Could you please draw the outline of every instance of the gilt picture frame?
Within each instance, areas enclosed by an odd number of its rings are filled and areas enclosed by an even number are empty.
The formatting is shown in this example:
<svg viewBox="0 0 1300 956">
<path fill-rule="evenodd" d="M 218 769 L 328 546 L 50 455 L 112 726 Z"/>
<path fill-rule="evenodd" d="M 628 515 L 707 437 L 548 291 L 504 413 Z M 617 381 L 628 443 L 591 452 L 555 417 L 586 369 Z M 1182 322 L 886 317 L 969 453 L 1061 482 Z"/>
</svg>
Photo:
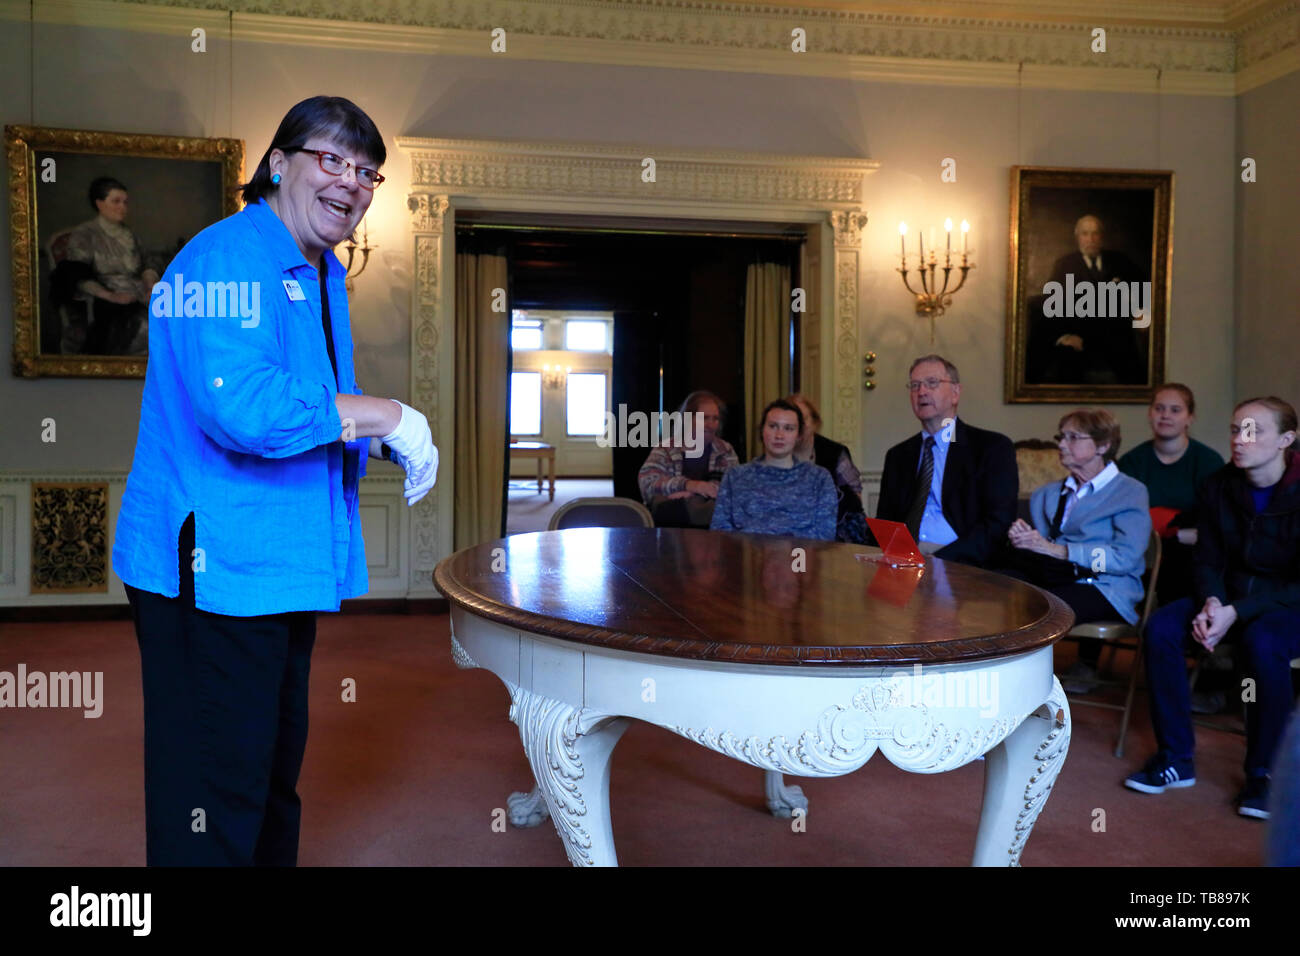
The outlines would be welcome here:
<svg viewBox="0 0 1300 956">
<path fill-rule="evenodd" d="M 143 378 L 147 361 L 149 295 L 153 283 L 179 249 L 203 228 L 240 210 L 238 190 L 244 175 L 244 143 L 239 139 L 183 137 L 6 125 L 5 144 L 8 161 L 14 336 L 13 368 L 16 376 Z"/>
<path fill-rule="evenodd" d="M 1147 403 L 1165 375 L 1170 316 L 1174 174 L 1170 171 L 1090 169 L 1018 166 L 1012 167 L 1005 380 L 1006 403 Z"/>
</svg>

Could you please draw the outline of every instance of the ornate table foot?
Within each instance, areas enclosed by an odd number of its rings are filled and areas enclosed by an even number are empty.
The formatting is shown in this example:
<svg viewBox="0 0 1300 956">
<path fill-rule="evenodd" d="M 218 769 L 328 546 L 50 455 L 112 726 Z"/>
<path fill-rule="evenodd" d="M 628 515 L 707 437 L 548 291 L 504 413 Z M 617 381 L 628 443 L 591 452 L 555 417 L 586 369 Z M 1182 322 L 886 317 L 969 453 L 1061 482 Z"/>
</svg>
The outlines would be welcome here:
<svg viewBox="0 0 1300 956">
<path fill-rule="evenodd" d="M 545 804 L 571 862 L 576 866 L 617 866 L 609 807 L 610 758 L 614 747 L 629 724 L 629 719 L 579 708 L 509 684 L 512 700 L 509 718 L 518 725 L 523 745 Z"/>
<path fill-rule="evenodd" d="M 1071 732 L 1071 719 L 1067 699 L 1058 680 L 1054 677 L 1052 690 L 1046 702 L 1027 717 L 1013 733 L 987 754 L 984 798 L 973 861 L 975 866 L 1017 866 L 1026 841 L 1048 797 L 1067 754 Z"/>
<path fill-rule="evenodd" d="M 507 816 L 510 824 L 517 828 L 532 828 L 541 824 L 550 815 L 547 805 L 539 787 L 535 786 L 529 793 L 512 792 L 507 799 Z"/>
<path fill-rule="evenodd" d="M 807 813 L 808 801 L 801 788 L 797 785 L 785 783 L 783 775 L 777 771 L 767 770 L 764 775 L 766 800 L 769 810 L 775 817 L 788 819 L 793 817 L 793 811 L 797 809 Z"/>
</svg>

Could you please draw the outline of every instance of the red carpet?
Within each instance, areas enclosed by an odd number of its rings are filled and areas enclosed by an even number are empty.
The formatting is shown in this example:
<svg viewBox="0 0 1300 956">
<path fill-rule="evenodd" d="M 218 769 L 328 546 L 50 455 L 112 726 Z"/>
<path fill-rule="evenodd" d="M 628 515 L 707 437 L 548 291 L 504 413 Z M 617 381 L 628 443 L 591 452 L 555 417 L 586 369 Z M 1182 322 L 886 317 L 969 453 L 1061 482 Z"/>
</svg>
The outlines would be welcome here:
<svg viewBox="0 0 1300 956">
<path fill-rule="evenodd" d="M 313 661 L 311 731 L 300 787 L 304 808 L 300 862 L 304 865 L 568 865 L 551 823 L 532 830 L 493 832 L 493 813 L 512 791 L 532 788 L 516 728 L 507 719 L 509 699 L 503 684 L 488 671 L 458 671 L 450 660 L 447 616 L 321 615 Z M 766 814 L 761 773 L 653 726 L 634 723 L 615 750 L 611 794 L 616 844 L 623 865 L 968 865 L 982 794 L 983 763 L 932 776 L 905 774 L 877 755 L 857 774 L 829 780 L 799 780 L 811 802 L 805 834 Z M 141 696 L 138 654 L 130 622 L 6 624 L 0 642 L 0 670 L 104 671 L 104 715 L 92 720 L 73 710 L 0 709 L 0 865 L 143 865 L 144 857 Z M 1230 802 L 1241 784 L 1242 736 L 1198 728 L 1198 785 L 1156 797 L 1123 790 L 1120 779 L 1139 766 L 1154 747 L 1143 701 L 1124 761 L 1111 756 L 1119 713 L 1076 705 L 1070 756 L 1022 857 L 1024 866 L 1259 866 L 1266 824 L 1237 817 Z M 356 703 L 341 702 L 341 681 L 356 679 Z"/>
</svg>

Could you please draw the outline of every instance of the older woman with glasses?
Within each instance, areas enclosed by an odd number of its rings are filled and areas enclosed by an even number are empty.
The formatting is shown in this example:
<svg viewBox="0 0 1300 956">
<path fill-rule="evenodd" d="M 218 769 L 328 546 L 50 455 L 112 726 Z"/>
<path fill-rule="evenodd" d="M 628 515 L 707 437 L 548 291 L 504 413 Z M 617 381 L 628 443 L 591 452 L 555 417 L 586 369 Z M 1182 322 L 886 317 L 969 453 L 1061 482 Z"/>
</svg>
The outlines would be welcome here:
<svg viewBox="0 0 1300 956">
<path fill-rule="evenodd" d="M 357 497 L 366 457 L 388 456 L 405 469 L 407 504 L 419 502 L 436 480 L 437 456 L 425 416 L 396 400 L 364 396 L 355 383 L 344 270 L 331 250 L 351 234 L 370 205 L 387 149 L 371 118 L 346 98 L 321 96 L 299 102 L 286 114 L 250 182 L 243 186 L 244 210 L 202 231 L 179 252 L 152 291 L 149 356 L 138 438 L 117 527 L 112 565 L 127 587 L 141 653 L 144 699 L 147 862 L 151 865 L 293 865 L 297 859 L 300 807 L 296 784 L 306 745 L 308 675 L 317 615 L 369 590 Z"/>
<path fill-rule="evenodd" d="M 1033 492 L 1030 503 L 1032 526 L 1018 518 L 1007 533 L 1011 548 L 1010 573 L 1052 592 L 1073 609 L 1077 623 L 1121 619 L 1135 626 L 1138 620 L 1137 605 L 1144 593 L 1141 577 L 1152 528 L 1145 485 L 1119 471 L 1114 461 L 1121 441 L 1119 423 L 1105 409 L 1079 409 L 1061 418 L 1056 437 L 1061 463 L 1069 473 L 1065 479 L 1047 483 Z M 1066 691 L 1083 692 L 1090 688 L 1100 651 L 1099 642 L 1082 644 L 1077 662 L 1066 674 Z"/>
</svg>

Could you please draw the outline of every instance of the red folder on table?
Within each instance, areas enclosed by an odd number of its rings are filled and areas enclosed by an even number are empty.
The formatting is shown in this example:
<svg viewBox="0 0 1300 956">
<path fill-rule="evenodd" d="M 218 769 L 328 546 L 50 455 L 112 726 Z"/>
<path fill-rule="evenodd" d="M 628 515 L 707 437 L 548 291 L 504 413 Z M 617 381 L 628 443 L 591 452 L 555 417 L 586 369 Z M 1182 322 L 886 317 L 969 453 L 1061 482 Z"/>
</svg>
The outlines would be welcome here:
<svg viewBox="0 0 1300 956">
<path fill-rule="evenodd" d="M 877 561 L 895 567 L 923 567 L 926 562 L 915 541 L 905 525 L 898 522 L 881 519 L 866 518 L 866 520 L 872 533 L 884 553 L 879 556 L 858 556 L 863 559 Z"/>
</svg>

